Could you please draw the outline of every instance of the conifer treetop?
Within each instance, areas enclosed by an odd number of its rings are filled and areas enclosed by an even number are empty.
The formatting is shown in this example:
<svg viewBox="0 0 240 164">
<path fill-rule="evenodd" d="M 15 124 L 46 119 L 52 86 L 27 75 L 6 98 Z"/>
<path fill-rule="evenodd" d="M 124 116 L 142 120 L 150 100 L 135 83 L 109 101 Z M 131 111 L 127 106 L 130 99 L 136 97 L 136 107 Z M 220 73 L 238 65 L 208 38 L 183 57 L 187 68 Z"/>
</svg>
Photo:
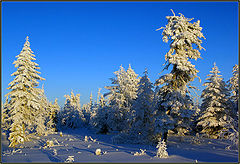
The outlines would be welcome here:
<svg viewBox="0 0 240 164">
<path fill-rule="evenodd" d="M 156 85 L 160 85 L 164 83 L 169 83 L 169 79 L 175 79 L 171 81 L 174 88 L 178 88 L 184 86 L 195 79 L 197 76 L 198 71 L 195 67 L 188 59 L 196 59 L 201 58 L 199 50 L 204 49 L 201 45 L 202 41 L 201 38 L 205 38 L 202 33 L 202 26 L 201 28 L 199 19 L 197 22 L 191 23 L 192 19 L 186 18 L 183 14 L 179 13 L 181 15 L 177 17 L 173 11 L 173 16 L 167 16 L 168 24 L 164 27 L 159 28 L 158 30 L 163 29 L 162 36 L 163 34 L 163 41 L 166 42 L 170 41 L 170 50 L 166 53 L 165 58 L 166 61 L 164 69 L 168 69 L 169 65 L 173 65 L 173 69 L 171 73 L 163 76 L 158 80 L 156 81 Z M 193 45 L 198 46 L 195 50 Z"/>
<path fill-rule="evenodd" d="M 39 69 L 40 69 L 37 63 L 33 62 L 33 60 L 36 60 L 32 50 L 31 50 L 29 41 L 29 37 L 26 37 L 26 42 L 25 40 L 24 46 L 20 54 L 16 56 L 17 58 L 17 60 L 13 62 L 13 63 L 17 69 L 17 71 L 11 74 L 11 76 L 15 76 L 15 78 L 11 83 L 10 81 L 8 89 L 14 89 L 19 85 L 24 84 L 26 88 L 37 87 L 39 83 L 37 80 L 45 80 L 45 79 L 39 76 L 40 72 L 36 70 Z M 22 85 L 21 89 L 23 87 Z"/>
<path fill-rule="evenodd" d="M 220 72 L 217 66 L 216 67 L 216 63 L 214 61 L 214 66 L 210 72 L 210 74 L 206 75 L 209 77 L 205 79 L 210 81 L 209 82 L 205 82 L 203 85 L 203 86 L 207 86 L 212 85 L 209 87 L 212 87 L 214 83 L 214 86 L 216 86 L 220 87 L 222 84 L 220 83 L 223 83 L 223 78 L 220 77 L 223 76 L 219 74 Z"/>
</svg>

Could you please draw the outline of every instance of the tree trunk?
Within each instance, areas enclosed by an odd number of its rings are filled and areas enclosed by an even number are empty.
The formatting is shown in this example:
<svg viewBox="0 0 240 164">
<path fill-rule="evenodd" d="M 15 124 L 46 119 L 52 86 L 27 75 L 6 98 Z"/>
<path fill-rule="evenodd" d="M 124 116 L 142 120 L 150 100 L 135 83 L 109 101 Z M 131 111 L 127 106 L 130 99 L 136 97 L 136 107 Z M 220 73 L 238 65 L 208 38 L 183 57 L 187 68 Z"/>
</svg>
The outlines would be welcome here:
<svg viewBox="0 0 240 164">
<path fill-rule="evenodd" d="M 166 143 L 167 143 L 167 139 L 168 131 L 167 131 L 163 133 L 163 139 L 165 142 Z"/>
</svg>

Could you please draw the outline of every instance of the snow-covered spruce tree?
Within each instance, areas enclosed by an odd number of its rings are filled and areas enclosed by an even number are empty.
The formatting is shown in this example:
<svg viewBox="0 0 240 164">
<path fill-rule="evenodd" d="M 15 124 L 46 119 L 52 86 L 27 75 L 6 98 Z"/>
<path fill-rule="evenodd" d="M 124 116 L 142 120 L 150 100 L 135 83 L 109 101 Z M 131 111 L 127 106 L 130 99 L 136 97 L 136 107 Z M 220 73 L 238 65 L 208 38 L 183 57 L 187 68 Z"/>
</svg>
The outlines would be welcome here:
<svg viewBox="0 0 240 164">
<path fill-rule="evenodd" d="M 93 103 L 92 92 L 91 92 L 89 100 L 89 103 L 83 105 L 82 107 L 82 111 L 85 122 L 85 125 L 89 125 L 90 121 L 90 118 L 93 111 L 94 105 Z"/>
<path fill-rule="evenodd" d="M 137 92 L 137 97 L 134 103 L 132 108 L 133 110 L 133 121 L 131 129 L 130 129 L 128 138 L 132 141 L 130 142 L 139 143 L 146 143 L 150 141 L 153 133 L 153 116 L 152 105 L 154 93 L 152 89 L 153 89 L 153 85 L 148 77 L 148 73 L 146 68 L 145 70 L 144 75 L 140 80 L 139 85 Z"/>
<path fill-rule="evenodd" d="M 124 87 L 123 90 L 124 91 L 127 102 L 127 106 L 129 106 L 131 108 L 135 99 L 137 98 L 137 92 L 139 84 L 140 78 L 139 80 L 138 76 L 131 67 L 130 63 L 129 66 L 126 72 L 127 75 L 126 84 L 122 86 Z"/>
<path fill-rule="evenodd" d="M 78 94 L 74 95 L 73 90 L 71 93 L 71 97 L 69 97 L 70 99 L 70 104 L 74 109 L 75 110 L 76 110 L 79 116 L 79 121 L 82 125 L 83 120 L 84 122 L 85 120 L 83 116 L 83 113 L 81 109 L 80 100 L 80 94 Z"/>
<path fill-rule="evenodd" d="M 122 88 L 124 95 L 124 96 L 126 100 L 126 106 L 128 110 L 127 111 L 128 114 L 126 115 L 127 117 L 125 118 L 127 122 L 128 123 L 126 123 L 129 128 L 131 127 L 133 115 L 133 105 L 137 97 L 137 93 L 139 85 L 140 79 L 138 78 L 138 74 L 135 73 L 133 69 L 132 70 L 130 63 L 129 66 L 126 72 L 127 77 L 123 83 Z"/>
<path fill-rule="evenodd" d="M 106 134 L 109 130 L 107 123 L 108 112 L 108 108 L 106 103 L 107 103 L 105 98 L 104 97 L 100 92 L 100 88 L 98 94 L 98 99 L 97 103 L 96 108 L 91 116 L 91 125 L 96 129 L 98 133 Z M 99 98 L 100 96 L 100 100 Z"/>
<path fill-rule="evenodd" d="M 35 113 L 36 121 L 37 126 L 35 130 L 36 132 L 39 136 L 46 135 L 49 133 L 49 129 L 46 125 L 47 120 L 49 112 L 48 114 L 48 112 L 50 109 L 50 105 L 46 97 L 45 92 L 43 87 L 42 85 L 42 89 L 39 89 L 40 94 L 39 96 L 39 100 L 40 106 L 39 110 Z"/>
<path fill-rule="evenodd" d="M 106 86 L 105 88 L 109 90 L 110 90 L 110 92 L 103 95 L 106 96 L 110 96 L 108 97 L 109 101 L 109 105 L 108 105 L 110 109 L 109 112 L 107 123 L 110 129 L 111 130 L 115 131 L 119 131 L 123 130 L 125 126 L 124 123 L 124 118 L 126 109 L 126 100 L 122 91 L 121 88 L 122 83 L 126 77 L 126 72 L 122 66 L 120 66 L 120 69 L 113 73 L 117 76 L 114 78 L 109 79 L 112 81 L 113 86 Z"/>
<path fill-rule="evenodd" d="M 228 116 L 227 119 L 226 123 L 220 133 L 220 136 L 229 139 L 232 143 L 232 145 L 230 146 L 237 148 L 239 143 L 239 138 L 238 125 L 239 115 L 238 106 L 238 102 L 239 94 L 238 96 L 239 90 L 239 67 L 236 63 L 232 71 L 233 75 L 228 82 L 229 86 L 229 89 L 231 92 L 230 98 L 233 103 L 233 107 L 229 110 L 231 110 L 231 116 Z M 222 117 L 221 120 L 223 120 L 224 121 Z"/>
<path fill-rule="evenodd" d="M 57 97 L 51 107 L 52 111 L 51 109 L 52 113 L 51 115 L 53 122 L 53 126 L 54 124 L 53 128 L 55 128 L 52 130 L 58 131 L 59 125 L 60 110 L 60 106 L 58 104 L 58 100 Z"/>
<path fill-rule="evenodd" d="M 238 148 L 239 144 L 239 138 L 238 125 L 238 121 L 235 120 L 231 117 L 227 117 L 227 120 L 223 120 L 223 118 L 220 118 L 220 121 L 225 122 L 226 122 L 226 123 L 220 131 L 219 136 L 219 138 L 223 138 L 226 139 L 226 138 L 231 141 L 232 144 L 229 146 L 236 148 Z"/>
<path fill-rule="evenodd" d="M 233 75 L 228 82 L 229 84 L 229 88 L 232 93 L 230 99 L 231 97 L 232 102 L 234 103 L 234 107 L 232 111 L 233 117 L 237 122 L 238 120 L 238 105 L 239 93 L 238 95 L 239 87 L 239 68 L 237 64 L 233 67 L 232 74 L 233 72 Z"/>
<path fill-rule="evenodd" d="M 132 121 L 128 118 L 131 118 L 131 107 L 133 102 L 136 98 L 137 92 L 137 88 L 139 80 L 137 77 L 138 76 L 133 70 L 129 64 L 129 68 L 126 72 L 122 66 L 121 65 L 119 70 L 113 73 L 117 76 L 115 78 L 111 78 L 113 86 L 104 87 L 109 90 L 110 90 L 110 92 L 106 94 L 105 95 L 105 96 L 110 95 L 109 98 L 109 105 L 110 109 L 108 117 L 108 125 L 112 130 L 117 131 L 121 131 L 125 129 L 128 129 Z"/>
<path fill-rule="evenodd" d="M 192 122 L 194 117 L 193 117 L 196 111 L 193 103 L 190 97 L 190 96 L 183 92 L 168 89 L 167 86 L 162 86 L 164 87 L 160 88 L 156 95 L 155 100 L 158 103 L 154 103 L 155 109 L 156 109 L 154 113 L 155 117 L 155 132 L 156 136 L 162 135 L 161 139 L 167 140 L 168 131 L 171 130 L 175 133 L 181 136 L 191 131 L 191 122 Z M 156 138 L 156 142 L 160 139 Z"/>
<path fill-rule="evenodd" d="M 100 87 L 98 91 L 97 102 L 96 100 L 94 104 L 93 105 L 92 92 L 90 95 L 90 101 L 87 105 L 88 107 L 90 103 L 91 105 L 90 104 L 91 111 L 89 111 L 89 121 L 88 121 L 90 126 L 95 127 L 96 127 L 97 123 L 97 114 L 99 106 L 99 98 L 101 94 L 101 92 L 100 94 L 101 89 Z"/>
<path fill-rule="evenodd" d="M 63 110 L 61 114 L 61 123 L 63 127 L 68 128 L 76 128 L 80 126 L 82 124 L 83 120 L 83 115 L 81 110 L 80 101 L 80 94 L 73 95 L 75 94 L 71 91 L 71 96 L 69 95 L 65 95 L 66 100 L 65 103 Z"/>
<path fill-rule="evenodd" d="M 51 102 L 50 102 L 47 109 L 47 117 L 48 115 L 46 122 L 46 126 L 49 133 L 51 133 L 57 131 L 57 116 L 59 109 L 59 108 L 58 104 L 54 104 L 57 103 L 56 100 L 56 98 L 54 103 L 53 105 Z"/>
<path fill-rule="evenodd" d="M 164 141 L 165 140 L 159 141 L 157 146 L 155 147 L 158 148 L 156 155 L 156 157 L 161 158 L 168 158 L 167 146 L 165 142 Z"/>
<path fill-rule="evenodd" d="M 45 94 L 45 93 L 43 86 L 40 92 L 40 103 L 41 107 L 40 108 L 36 114 L 36 124 L 38 125 L 36 129 L 36 133 L 41 136 L 49 134 L 55 131 L 56 131 L 56 125 L 54 121 L 55 113 L 54 109 L 54 105 L 50 102 L 48 100 Z"/>
<path fill-rule="evenodd" d="M 199 99 L 200 101 L 200 97 L 201 96 L 197 95 L 191 99 L 193 99 L 193 100 L 195 111 L 193 115 L 192 116 L 190 125 L 191 129 L 191 134 L 194 135 L 198 135 L 196 134 L 200 131 L 197 129 L 198 118 L 200 117 L 200 110 L 201 112 L 200 108 L 200 104 Z"/>
<path fill-rule="evenodd" d="M 91 111 L 93 107 L 93 99 L 92 92 L 91 92 L 89 100 L 89 107 Z"/>
<path fill-rule="evenodd" d="M 14 147 L 18 144 L 23 142 L 29 140 L 28 133 L 32 131 L 33 124 L 36 127 L 36 114 L 40 108 L 39 95 L 39 89 L 35 87 L 37 87 L 39 83 L 37 80 L 46 80 L 39 76 L 40 72 L 36 70 L 40 69 L 37 63 L 33 62 L 35 60 L 33 52 L 30 48 L 29 38 L 27 37 L 23 48 L 20 54 L 16 56 L 17 60 L 13 62 L 18 70 L 10 76 L 15 76 L 14 80 L 10 83 L 8 89 L 11 90 L 6 96 L 10 97 L 9 98 L 9 103 L 8 107 L 9 107 L 10 120 L 12 120 L 12 124 L 11 124 L 9 137 L 10 143 L 9 147 Z"/>
<path fill-rule="evenodd" d="M 214 62 L 214 66 L 210 72 L 212 74 L 206 75 L 209 77 L 205 79 L 209 81 L 202 85 L 207 87 L 202 91 L 201 97 L 203 100 L 202 99 L 201 110 L 201 116 L 199 117 L 199 121 L 197 125 L 202 127 L 202 129 L 201 133 L 207 134 L 208 135 L 213 138 L 217 138 L 219 133 L 227 123 L 228 116 L 229 118 L 230 116 L 230 112 L 231 104 L 228 100 L 230 94 L 225 83 L 219 74 L 220 72 L 217 67 L 215 63 Z"/>
<path fill-rule="evenodd" d="M 66 95 L 66 97 L 70 98 L 71 107 L 72 105 L 76 110 L 81 111 L 80 98 L 80 94 L 78 94 L 74 95 L 73 91 L 71 91 L 71 96 Z"/>
<path fill-rule="evenodd" d="M 109 132 L 109 128 L 107 122 L 109 108 L 108 107 L 106 104 L 107 104 L 107 99 L 106 101 L 103 95 L 101 95 L 101 96 L 98 108 L 97 114 L 99 121 L 98 120 L 99 133 L 101 133 L 105 134 Z"/>
<path fill-rule="evenodd" d="M 192 19 L 188 19 L 181 14 L 177 17 L 173 11 L 174 16 L 167 16 L 168 24 L 164 27 L 159 28 L 158 30 L 163 29 L 162 36 L 163 34 L 163 41 L 167 42 L 170 41 L 170 50 L 166 53 L 165 57 L 166 63 L 164 70 L 172 66 L 171 72 L 167 74 L 162 76 L 156 81 L 155 85 L 164 85 L 158 90 L 161 91 L 156 94 L 157 103 L 155 101 L 156 108 L 156 112 L 155 131 L 157 132 L 162 131 L 163 137 L 167 142 L 167 136 L 168 130 L 173 129 L 178 133 L 182 135 L 189 131 L 189 122 L 191 117 L 194 112 L 194 106 L 189 94 L 188 88 L 193 88 L 190 84 L 197 76 L 198 71 L 195 67 L 189 60 L 201 58 L 199 50 L 203 49 L 201 45 L 202 41 L 201 38 L 205 39 L 201 31 L 203 27 L 200 27 L 200 21 L 195 22 L 191 23 Z"/>
</svg>

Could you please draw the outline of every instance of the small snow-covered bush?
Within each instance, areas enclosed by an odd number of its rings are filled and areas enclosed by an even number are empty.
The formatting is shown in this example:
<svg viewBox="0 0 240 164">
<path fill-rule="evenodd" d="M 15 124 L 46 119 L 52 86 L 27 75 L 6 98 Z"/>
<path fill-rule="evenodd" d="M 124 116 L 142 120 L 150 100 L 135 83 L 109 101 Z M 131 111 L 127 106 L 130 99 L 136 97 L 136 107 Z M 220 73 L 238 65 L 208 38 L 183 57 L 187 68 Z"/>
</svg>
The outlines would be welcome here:
<svg viewBox="0 0 240 164">
<path fill-rule="evenodd" d="M 57 150 L 55 149 L 53 149 L 54 156 L 58 155 L 57 154 Z"/>
<path fill-rule="evenodd" d="M 59 143 L 57 139 L 55 139 L 54 141 L 58 146 L 59 144 Z"/>
<path fill-rule="evenodd" d="M 163 141 L 159 141 L 158 145 L 155 147 L 158 148 L 157 152 L 156 157 L 161 158 L 168 158 L 168 154 L 165 142 L 164 143 L 164 139 Z"/>
<path fill-rule="evenodd" d="M 11 152 L 11 150 L 3 151 L 3 154 L 1 155 L 6 156 L 14 155 L 14 153 L 22 153 L 22 150 L 20 149 L 16 149 L 18 150 L 13 149 Z"/>
<path fill-rule="evenodd" d="M 101 155 L 101 149 L 96 149 L 95 154 L 97 155 Z"/>
<path fill-rule="evenodd" d="M 74 159 L 74 156 L 68 156 L 68 157 L 65 161 L 65 163 L 73 163 Z"/>
<path fill-rule="evenodd" d="M 84 141 L 87 142 L 88 142 L 88 136 L 85 136 L 85 137 Z"/>
<path fill-rule="evenodd" d="M 139 152 L 135 152 L 134 155 L 135 156 L 139 156 L 146 155 L 145 151 L 146 153 L 146 149 L 142 150 L 144 149 L 140 149 L 140 154 Z"/>
<path fill-rule="evenodd" d="M 92 142 L 96 142 L 96 139 L 93 139 L 90 135 L 89 138 Z"/>
<path fill-rule="evenodd" d="M 46 145 L 46 147 L 53 147 L 54 145 L 53 141 L 51 140 L 47 140 Z"/>
<path fill-rule="evenodd" d="M 74 141 L 74 139 L 70 138 L 69 137 L 69 141 Z"/>
</svg>

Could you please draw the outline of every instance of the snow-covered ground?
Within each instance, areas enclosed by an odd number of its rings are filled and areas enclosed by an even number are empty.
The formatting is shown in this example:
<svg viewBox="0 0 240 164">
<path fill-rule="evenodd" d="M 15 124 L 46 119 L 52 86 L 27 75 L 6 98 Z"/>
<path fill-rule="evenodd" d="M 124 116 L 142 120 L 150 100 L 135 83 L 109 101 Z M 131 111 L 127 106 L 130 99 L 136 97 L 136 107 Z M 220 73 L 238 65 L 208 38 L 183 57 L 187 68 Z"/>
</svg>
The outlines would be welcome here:
<svg viewBox="0 0 240 164">
<path fill-rule="evenodd" d="M 41 137 L 40 139 L 35 139 L 22 145 L 22 148 L 8 148 L 8 142 L 5 135 L 2 135 L 2 161 L 5 162 L 65 162 L 69 156 L 73 156 L 74 162 L 146 162 L 197 162 L 221 162 L 238 162 L 238 150 L 230 149 L 226 149 L 230 142 L 213 139 L 206 139 L 200 144 L 191 144 L 191 137 L 185 136 L 182 141 L 179 137 L 170 136 L 167 148 L 169 154 L 169 158 L 161 159 L 154 157 L 156 154 L 156 150 L 155 146 L 143 145 L 121 144 L 113 144 L 111 138 L 114 135 L 106 135 L 96 134 L 90 130 L 86 129 L 77 129 L 79 130 L 63 131 L 63 136 L 61 137 L 59 133 L 49 135 L 45 137 Z M 140 149 L 146 149 L 146 154 L 141 156 L 134 156 L 134 153 L 140 152 Z M 49 147 L 45 147 L 47 140 L 52 140 L 55 146 Z M 99 156 L 95 155 L 95 151 L 100 148 L 103 154 Z M 90 136 L 97 141 L 95 142 L 91 140 L 85 141 L 85 136 Z"/>
</svg>

